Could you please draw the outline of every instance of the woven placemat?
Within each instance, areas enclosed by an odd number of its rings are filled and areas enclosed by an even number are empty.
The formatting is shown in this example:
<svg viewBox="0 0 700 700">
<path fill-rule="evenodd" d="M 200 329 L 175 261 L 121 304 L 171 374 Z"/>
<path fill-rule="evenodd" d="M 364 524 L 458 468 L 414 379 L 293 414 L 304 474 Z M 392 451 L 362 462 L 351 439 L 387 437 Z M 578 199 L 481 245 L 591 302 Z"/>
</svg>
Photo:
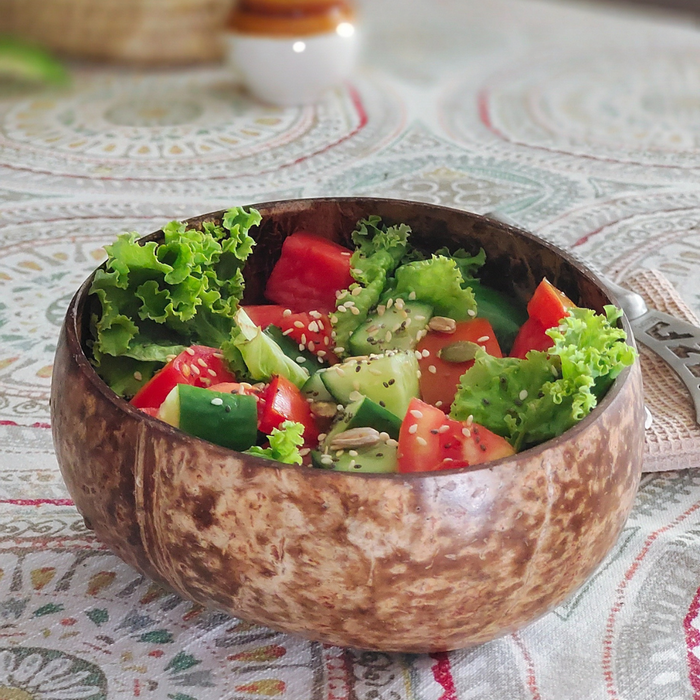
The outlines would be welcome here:
<svg viewBox="0 0 700 700">
<path fill-rule="evenodd" d="M 646 447 L 643 471 L 652 472 L 687 469 L 693 467 L 700 468 L 700 428 L 695 419 L 695 409 L 685 386 L 665 362 L 644 346 L 639 345 L 646 404 L 652 415 L 653 422 L 646 432 Z M 673 286 L 660 272 L 653 270 L 637 270 L 626 277 L 623 284 L 643 296 L 649 306 L 687 321 L 695 325 L 700 325 L 699 320 L 678 294 Z"/>
</svg>

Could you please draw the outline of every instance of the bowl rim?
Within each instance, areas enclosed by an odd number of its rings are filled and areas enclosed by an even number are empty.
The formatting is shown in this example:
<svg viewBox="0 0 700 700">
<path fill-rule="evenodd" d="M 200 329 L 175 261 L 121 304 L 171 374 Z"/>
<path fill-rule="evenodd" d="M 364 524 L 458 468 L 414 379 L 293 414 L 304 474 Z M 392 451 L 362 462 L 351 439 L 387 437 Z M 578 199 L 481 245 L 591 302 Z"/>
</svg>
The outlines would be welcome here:
<svg viewBox="0 0 700 700">
<path fill-rule="evenodd" d="M 338 478 L 387 479 L 394 481 L 409 481 L 447 477 L 499 467 L 525 454 L 534 458 L 552 448 L 562 447 L 573 438 L 586 431 L 616 399 L 639 361 L 638 356 L 633 365 L 625 368 L 615 379 L 602 401 L 584 418 L 561 435 L 510 456 L 477 465 L 450 469 L 404 473 L 349 472 L 316 469 L 303 465 L 291 465 L 229 449 L 188 434 L 140 410 L 118 395 L 103 381 L 88 358 L 79 339 L 90 287 L 99 265 L 81 285 L 72 297 L 67 309 L 64 322 L 66 342 L 70 355 L 85 378 L 116 408 L 135 420 L 146 420 L 167 436 L 175 437 L 179 441 L 203 443 L 224 458 L 252 459 L 261 466 L 276 469 L 292 469 L 307 473 L 312 471 Z M 496 228 L 531 240 L 561 257 L 603 292 L 610 302 L 620 308 L 617 297 L 598 276 L 584 263 L 561 248 L 529 231 L 476 213 L 445 206 L 392 198 L 358 197 L 315 197 L 266 201 L 243 206 L 259 209 L 292 205 L 300 202 L 315 203 L 386 203 L 419 207 L 423 209 L 451 212 L 484 221 Z M 184 223 L 196 222 L 222 216 L 226 209 L 184 219 Z M 630 324 L 624 314 L 621 320 L 629 344 L 636 349 L 636 345 Z M 138 238 L 139 242 L 159 239 L 163 233 L 162 229 Z"/>
</svg>

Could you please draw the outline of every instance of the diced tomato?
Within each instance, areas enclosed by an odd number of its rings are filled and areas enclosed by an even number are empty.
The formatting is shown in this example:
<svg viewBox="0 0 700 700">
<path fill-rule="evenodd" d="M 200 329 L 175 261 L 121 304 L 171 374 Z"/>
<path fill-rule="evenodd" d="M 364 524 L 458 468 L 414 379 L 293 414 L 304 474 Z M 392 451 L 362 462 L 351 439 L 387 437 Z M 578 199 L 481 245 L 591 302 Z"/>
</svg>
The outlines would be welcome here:
<svg viewBox="0 0 700 700">
<path fill-rule="evenodd" d="M 232 393 L 257 396 L 264 390 L 256 388 L 255 386 L 245 382 L 241 383 L 233 382 L 224 382 L 207 387 L 207 389 L 223 393 Z"/>
<path fill-rule="evenodd" d="M 296 386 L 283 376 L 275 376 L 267 387 L 260 394 L 261 399 L 258 404 L 258 410 L 259 430 L 266 434 L 270 434 L 273 428 L 277 428 L 286 420 L 297 422 L 304 425 L 304 439 L 306 445 L 316 445 L 318 440 L 318 430 L 312 413 L 309 404 Z"/>
<path fill-rule="evenodd" d="M 265 294 L 266 298 L 295 312 L 316 310 L 329 312 L 335 308 L 336 292 L 347 288 L 353 281 L 350 271 L 351 251 L 318 235 L 305 232 L 295 232 L 284 241 L 280 258 L 273 269 L 267 283 Z"/>
<path fill-rule="evenodd" d="M 444 361 L 438 356 L 445 347 L 459 341 L 469 341 L 477 344 L 484 348 L 486 352 L 495 357 L 502 357 L 502 353 L 491 324 L 486 319 L 478 318 L 458 323 L 456 330 L 453 334 L 431 331 L 421 340 L 416 350 L 428 355 L 418 360 L 421 372 L 420 385 L 421 394 L 424 401 L 440 408 L 447 414 L 453 401 L 460 378 L 473 364 L 473 360 L 457 363 Z"/>
<path fill-rule="evenodd" d="M 434 471 L 475 465 L 514 455 L 513 447 L 503 438 L 475 423 L 459 422 L 448 417 L 437 408 L 417 399 L 412 399 L 400 430 L 398 450 L 398 469 L 399 473 Z"/>
<path fill-rule="evenodd" d="M 530 317 L 521 327 L 511 349 L 510 356 L 517 358 L 524 359 L 530 350 L 545 351 L 552 347 L 554 341 L 547 335 L 545 327 L 536 319 Z"/>
<path fill-rule="evenodd" d="M 555 287 L 545 278 L 541 281 L 527 305 L 528 314 L 530 318 L 538 321 L 547 329 L 558 325 L 560 320 L 569 313 L 569 309 L 575 308 L 575 305 L 565 294 Z"/>
<path fill-rule="evenodd" d="M 284 316 L 285 307 L 280 305 L 271 304 L 267 305 L 250 305 L 242 307 L 253 323 L 258 326 L 263 330 L 270 325 L 274 325 L 279 327 Z"/>
<path fill-rule="evenodd" d="M 250 305 L 243 308 L 254 323 L 264 329 L 270 325 L 275 325 L 293 341 L 303 346 L 326 360 L 333 359 L 332 351 L 333 343 L 331 334 L 332 330 L 330 321 L 327 314 L 314 310 L 306 312 L 290 313 L 285 314 L 285 307 L 278 305 Z"/>
<path fill-rule="evenodd" d="M 141 411 L 152 417 L 158 417 L 159 408 L 149 407 L 139 408 L 140 412 Z"/>
<path fill-rule="evenodd" d="M 200 387 L 206 387 L 223 382 L 234 382 L 235 376 L 226 368 L 220 349 L 194 345 L 188 348 L 172 360 L 138 391 L 130 403 L 138 408 L 159 408 L 171 390 L 178 384 L 187 384 Z"/>
</svg>

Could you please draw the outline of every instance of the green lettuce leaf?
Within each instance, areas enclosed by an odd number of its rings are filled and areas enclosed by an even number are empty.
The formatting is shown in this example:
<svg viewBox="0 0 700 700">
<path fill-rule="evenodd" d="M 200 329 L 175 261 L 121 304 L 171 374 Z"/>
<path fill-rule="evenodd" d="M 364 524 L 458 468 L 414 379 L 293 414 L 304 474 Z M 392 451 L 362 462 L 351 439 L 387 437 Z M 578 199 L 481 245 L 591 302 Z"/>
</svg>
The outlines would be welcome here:
<svg viewBox="0 0 700 700">
<path fill-rule="evenodd" d="M 286 355 L 275 341 L 254 324 L 242 308 L 239 308 L 235 315 L 238 331 L 232 341 L 234 347 L 238 349 L 251 377 L 255 381 L 268 381 L 275 375 L 280 375 L 285 377 L 300 388 L 304 385 L 309 378 L 309 372 Z M 224 358 L 231 349 L 227 347 Z"/>
<path fill-rule="evenodd" d="M 463 286 L 463 278 L 459 267 L 454 259 L 434 254 L 430 259 L 408 263 L 395 270 L 393 285 L 382 293 L 382 301 L 394 298 L 413 299 L 433 306 L 435 315 L 449 317 L 459 322 L 476 315 L 476 303 L 472 288 Z"/>
<path fill-rule="evenodd" d="M 626 333 L 615 325 L 622 312 L 609 305 L 602 316 L 589 309 L 575 308 L 557 327 L 547 331 L 554 341 L 554 347 L 547 352 L 530 351 L 525 359 L 491 357 L 482 350 L 478 352 L 473 366 L 462 376 L 450 415 L 457 420 L 466 420 L 471 415 L 475 421 L 507 439 L 516 450 L 538 444 L 561 434 L 590 413 L 618 374 L 635 361 L 636 351 L 625 343 Z"/>
<path fill-rule="evenodd" d="M 469 286 L 469 281 L 477 278 L 477 274 L 486 261 L 486 254 L 483 248 L 480 248 L 479 252 L 474 256 L 469 255 L 464 249 L 459 249 L 452 254 L 448 248 L 444 247 L 435 251 L 435 255 L 450 258 L 454 260 L 462 275 L 464 282 L 463 286 Z"/>
<path fill-rule="evenodd" d="M 357 248 L 351 257 L 351 273 L 356 282 L 338 298 L 335 312 L 330 318 L 335 334 L 335 343 L 337 347 L 347 348 L 351 334 L 365 321 L 370 310 L 377 304 L 388 279 L 407 251 L 410 228 L 404 224 L 390 227 L 386 227 L 378 216 L 372 216 L 360 221 L 351 237 Z M 353 312 L 344 305 L 350 302 L 357 311 Z M 352 294 L 358 287 L 361 292 Z"/>
<path fill-rule="evenodd" d="M 289 464 L 302 464 L 300 449 L 304 441 L 303 436 L 304 428 L 303 424 L 291 421 L 284 421 L 279 428 L 273 428 L 272 433 L 268 436 L 269 442 L 269 447 L 265 448 L 254 446 L 248 449 L 246 453 Z"/>
<path fill-rule="evenodd" d="M 205 221 L 201 230 L 189 229 L 182 222 L 172 222 L 163 227 L 164 239 L 160 245 L 153 241 L 140 245 L 136 233 L 121 234 L 112 245 L 106 247 L 108 258 L 105 269 L 97 271 L 90 291 L 99 299 L 99 311 L 92 316 L 94 362 L 99 373 L 105 357 L 127 357 L 136 361 L 165 363 L 167 355 L 176 354 L 187 345 L 198 344 L 219 347 L 230 340 L 235 328 L 234 315 L 243 294 L 243 267 L 254 246 L 254 241 L 247 231 L 262 220 L 258 211 L 235 208 L 226 212 L 221 226 Z M 119 383 L 121 395 L 128 394 Z"/>
</svg>

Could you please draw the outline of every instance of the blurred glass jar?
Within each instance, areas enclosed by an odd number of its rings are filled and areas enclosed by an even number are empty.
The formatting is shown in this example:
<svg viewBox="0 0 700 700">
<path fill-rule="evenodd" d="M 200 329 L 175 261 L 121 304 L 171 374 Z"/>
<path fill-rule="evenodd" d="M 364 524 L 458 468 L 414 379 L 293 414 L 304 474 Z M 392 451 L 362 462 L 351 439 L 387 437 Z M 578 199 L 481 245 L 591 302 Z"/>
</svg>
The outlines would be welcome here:
<svg viewBox="0 0 700 700">
<path fill-rule="evenodd" d="M 284 106 L 315 102 L 326 90 L 337 85 L 350 75 L 355 65 L 358 51 L 358 41 L 355 12 L 351 3 L 343 0 L 241 0 L 233 12 L 230 21 L 231 57 L 248 90 L 259 99 L 272 104 Z"/>
</svg>

